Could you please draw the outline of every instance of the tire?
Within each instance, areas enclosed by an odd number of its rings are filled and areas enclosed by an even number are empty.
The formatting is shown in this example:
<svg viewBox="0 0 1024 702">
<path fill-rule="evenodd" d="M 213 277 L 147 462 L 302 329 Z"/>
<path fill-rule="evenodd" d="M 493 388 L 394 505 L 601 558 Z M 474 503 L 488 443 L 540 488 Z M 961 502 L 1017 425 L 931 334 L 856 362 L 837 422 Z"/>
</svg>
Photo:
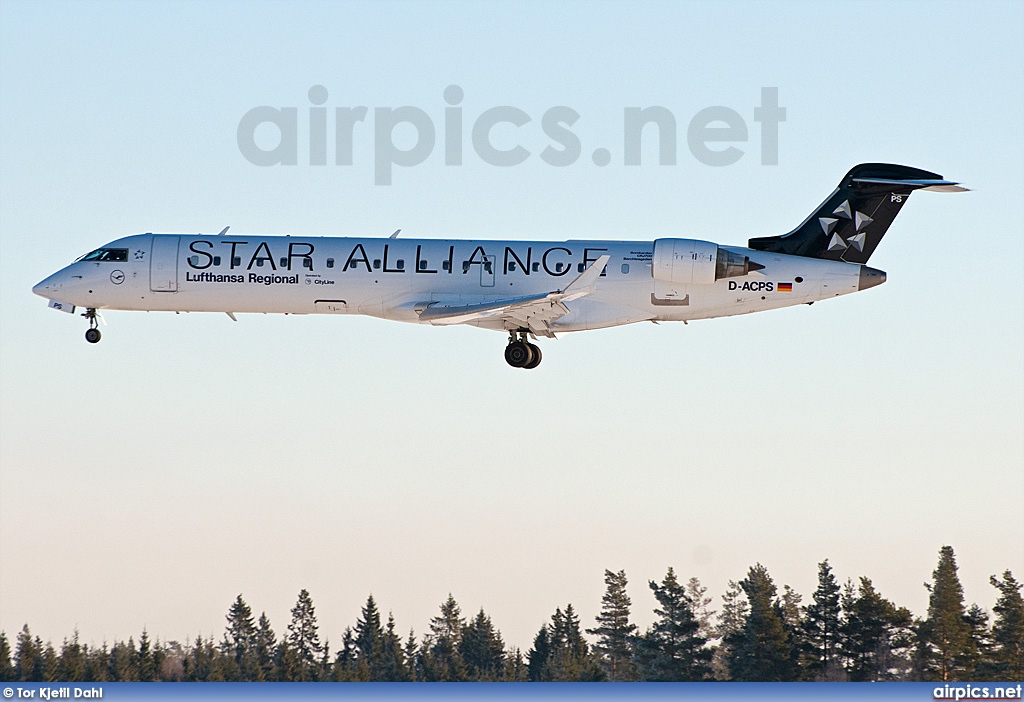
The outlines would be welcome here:
<svg viewBox="0 0 1024 702">
<path fill-rule="evenodd" d="M 532 355 L 532 358 L 530 362 L 523 366 L 524 369 L 532 369 L 537 367 L 541 363 L 542 355 L 540 348 L 536 345 L 528 342 Z"/>
<path fill-rule="evenodd" d="M 533 360 L 533 353 L 529 345 L 520 341 L 514 341 L 507 346 L 505 350 L 505 360 L 511 366 L 517 368 L 527 367 Z"/>
<path fill-rule="evenodd" d="M 94 344 L 99 342 L 101 338 L 101 334 L 99 330 L 95 328 L 89 328 L 85 333 L 85 337 L 88 342 Z"/>
</svg>

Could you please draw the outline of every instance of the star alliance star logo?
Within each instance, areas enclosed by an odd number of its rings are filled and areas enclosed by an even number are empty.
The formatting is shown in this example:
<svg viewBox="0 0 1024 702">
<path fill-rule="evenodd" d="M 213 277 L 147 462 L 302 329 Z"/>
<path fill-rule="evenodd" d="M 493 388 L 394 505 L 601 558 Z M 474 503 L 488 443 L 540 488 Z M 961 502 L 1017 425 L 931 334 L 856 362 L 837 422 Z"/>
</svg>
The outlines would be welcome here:
<svg viewBox="0 0 1024 702">
<path fill-rule="evenodd" d="M 858 251 L 863 251 L 865 240 L 865 234 L 861 230 L 873 221 L 871 217 L 859 211 L 851 211 L 849 200 L 845 201 L 832 212 L 835 217 L 819 217 L 819 222 L 825 235 L 833 234 L 826 250 L 831 252 L 838 251 L 844 251 L 851 246 Z M 853 236 L 846 240 L 833 231 L 840 219 L 853 220 L 857 233 Z"/>
<path fill-rule="evenodd" d="M 144 250 L 140 249 L 134 251 L 134 259 L 137 260 L 141 260 L 144 258 L 145 252 Z"/>
</svg>

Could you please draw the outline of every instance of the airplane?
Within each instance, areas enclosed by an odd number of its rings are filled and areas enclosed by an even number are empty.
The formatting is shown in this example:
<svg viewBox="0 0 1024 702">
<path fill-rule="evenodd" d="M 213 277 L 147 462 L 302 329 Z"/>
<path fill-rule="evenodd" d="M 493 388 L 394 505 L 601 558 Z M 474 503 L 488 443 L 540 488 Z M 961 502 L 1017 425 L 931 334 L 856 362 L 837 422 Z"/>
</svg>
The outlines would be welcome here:
<svg viewBox="0 0 1024 702">
<path fill-rule="evenodd" d="M 117 239 L 85 255 L 33 286 L 33 292 L 49 300 L 49 307 L 73 314 L 80 307 L 89 324 L 85 340 L 96 344 L 101 337 L 97 322 L 101 310 L 129 310 L 225 313 L 236 322 L 235 313 L 356 314 L 437 326 L 464 324 L 508 333 L 504 359 L 515 368 L 535 369 L 543 358 L 536 338 L 640 322 L 687 321 L 751 313 L 814 302 L 872 288 L 886 281 L 886 273 L 865 265 L 911 193 L 916 190 L 955 192 L 968 190 L 934 173 L 897 164 L 865 163 L 851 169 L 836 188 L 799 226 L 784 235 L 750 238 L 745 248 L 686 238 L 660 238 L 653 241 L 568 240 L 563 242 L 423 239 L 376 238 L 228 235 L 228 226 L 218 234 L 138 234 Z"/>
</svg>

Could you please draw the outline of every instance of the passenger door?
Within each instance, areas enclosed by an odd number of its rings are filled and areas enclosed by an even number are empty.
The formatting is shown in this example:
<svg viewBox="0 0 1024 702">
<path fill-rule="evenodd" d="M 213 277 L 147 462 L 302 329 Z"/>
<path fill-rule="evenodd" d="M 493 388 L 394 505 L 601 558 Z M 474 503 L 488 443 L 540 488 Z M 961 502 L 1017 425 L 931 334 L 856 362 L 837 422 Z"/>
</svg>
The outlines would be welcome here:
<svg viewBox="0 0 1024 702">
<path fill-rule="evenodd" d="M 154 235 L 152 239 L 151 254 L 151 290 L 155 292 L 177 292 L 177 272 L 179 241 L 180 237 L 176 235 Z"/>
</svg>

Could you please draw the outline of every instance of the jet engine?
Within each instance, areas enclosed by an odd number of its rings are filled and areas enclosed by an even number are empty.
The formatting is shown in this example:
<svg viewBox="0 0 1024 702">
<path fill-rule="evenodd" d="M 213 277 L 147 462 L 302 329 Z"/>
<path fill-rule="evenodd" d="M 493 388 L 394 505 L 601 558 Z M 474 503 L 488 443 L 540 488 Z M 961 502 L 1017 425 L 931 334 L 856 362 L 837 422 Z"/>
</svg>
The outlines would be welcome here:
<svg viewBox="0 0 1024 702">
<path fill-rule="evenodd" d="M 652 274 L 655 279 L 667 282 L 686 284 L 710 284 L 721 279 L 742 276 L 765 267 L 749 260 L 747 256 L 734 253 L 720 247 L 714 243 L 705 241 L 685 239 L 659 239 L 655 241 L 652 265 Z"/>
</svg>

